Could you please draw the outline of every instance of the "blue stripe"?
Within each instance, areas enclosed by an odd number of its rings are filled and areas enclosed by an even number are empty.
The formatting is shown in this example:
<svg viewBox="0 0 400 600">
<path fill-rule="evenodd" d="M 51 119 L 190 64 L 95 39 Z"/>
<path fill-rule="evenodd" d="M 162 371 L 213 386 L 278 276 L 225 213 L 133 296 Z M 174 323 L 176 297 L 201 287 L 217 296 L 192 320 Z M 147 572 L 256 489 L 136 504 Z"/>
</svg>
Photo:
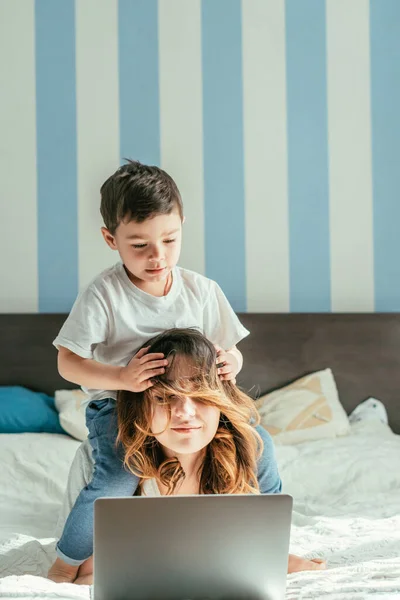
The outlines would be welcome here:
<svg viewBox="0 0 400 600">
<path fill-rule="evenodd" d="M 236 311 L 246 311 L 246 303 L 244 180 L 243 133 L 241 5 L 239 0 L 202 0 L 202 44 L 204 153 L 205 235 L 206 274 L 219 283 Z"/>
<path fill-rule="evenodd" d="M 158 54 L 158 5 L 157 0 L 119 0 L 119 65 L 120 115 L 120 142 L 121 158 L 131 158 L 139 160 L 146 164 L 160 164 L 160 136 Z"/>
<path fill-rule="evenodd" d="M 286 0 L 287 105 L 288 123 L 288 170 L 290 257 L 290 309 L 294 312 L 327 312 L 331 311 L 330 280 L 329 205 L 327 131 L 326 52 L 325 3 L 318 0 Z M 266 259 L 273 260 L 273 256 Z"/>
<path fill-rule="evenodd" d="M 39 312 L 68 312 L 78 292 L 78 251 L 76 129 L 75 43 L 74 1 L 35 0 L 36 75 L 38 208 L 38 262 L 39 284 Z M 21 149 L 21 160 L 23 160 L 23 149 Z"/>
<path fill-rule="evenodd" d="M 400 145 L 400 2 L 396 0 L 370 0 L 370 33 L 371 83 L 372 137 L 373 171 L 374 255 L 375 299 L 375 310 L 384 312 L 400 311 L 400 237 L 399 233 L 400 213 L 400 171 L 399 167 Z"/>
</svg>

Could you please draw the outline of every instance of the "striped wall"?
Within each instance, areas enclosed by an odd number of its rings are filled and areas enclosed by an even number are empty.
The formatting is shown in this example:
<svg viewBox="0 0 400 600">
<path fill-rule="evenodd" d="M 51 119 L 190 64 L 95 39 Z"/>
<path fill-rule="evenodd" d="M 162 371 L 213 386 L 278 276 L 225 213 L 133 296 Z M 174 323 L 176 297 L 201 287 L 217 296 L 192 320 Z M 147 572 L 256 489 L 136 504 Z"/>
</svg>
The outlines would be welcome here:
<svg viewBox="0 0 400 600">
<path fill-rule="evenodd" d="M 400 311 L 400 2 L 396 0 L 20 0 L 0 0 L 0 137 L 1 161 L 0 312 L 67 312 L 79 290 L 96 274 L 118 258 L 105 245 L 100 235 L 99 186 L 126 156 L 161 165 L 175 178 L 183 194 L 186 216 L 181 264 L 218 280 L 237 311 Z"/>
</svg>

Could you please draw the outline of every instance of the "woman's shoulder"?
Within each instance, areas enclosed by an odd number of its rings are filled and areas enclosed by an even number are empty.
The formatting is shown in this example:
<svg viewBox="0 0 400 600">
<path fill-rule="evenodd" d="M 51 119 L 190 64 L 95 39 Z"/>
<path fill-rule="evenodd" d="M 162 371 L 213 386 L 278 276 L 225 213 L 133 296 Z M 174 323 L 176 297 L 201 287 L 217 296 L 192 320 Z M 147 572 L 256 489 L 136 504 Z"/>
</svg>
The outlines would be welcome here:
<svg viewBox="0 0 400 600">
<path fill-rule="evenodd" d="M 281 493 L 282 489 L 282 484 L 277 463 L 274 444 L 271 436 L 262 426 L 258 425 L 255 428 L 262 440 L 263 444 L 263 450 L 258 462 L 257 477 L 261 494 Z"/>
<path fill-rule="evenodd" d="M 266 429 L 261 425 L 256 425 L 255 429 L 261 438 L 263 442 L 264 446 L 266 446 L 269 452 L 273 455 L 275 454 L 275 449 L 272 437 Z"/>
</svg>

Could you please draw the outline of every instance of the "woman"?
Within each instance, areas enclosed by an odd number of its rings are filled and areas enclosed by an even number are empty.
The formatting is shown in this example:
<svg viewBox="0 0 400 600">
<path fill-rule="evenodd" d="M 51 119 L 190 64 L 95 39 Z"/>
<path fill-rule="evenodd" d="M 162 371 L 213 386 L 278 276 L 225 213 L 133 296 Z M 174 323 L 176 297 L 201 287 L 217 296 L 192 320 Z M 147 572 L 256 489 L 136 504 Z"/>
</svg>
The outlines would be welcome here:
<svg viewBox="0 0 400 600">
<path fill-rule="evenodd" d="M 149 341 L 150 352 L 163 353 L 168 359 L 168 367 L 164 375 L 156 378 L 149 389 L 140 393 L 120 392 L 118 400 L 118 442 L 123 446 L 125 467 L 140 478 L 138 494 L 149 496 L 160 495 L 274 493 L 281 491 L 281 484 L 276 464 L 271 437 L 261 428 L 262 438 L 256 429 L 259 419 L 252 400 L 229 381 L 221 381 L 217 373 L 216 349 L 199 331 L 190 329 L 175 329 L 166 332 Z M 82 468 L 89 463 L 88 446 L 83 446 L 72 465 L 66 499 L 70 509 L 75 498 L 90 476 L 90 470 Z M 288 572 L 325 568 L 325 562 L 317 559 L 310 561 L 290 554 Z M 75 584 L 91 584 L 93 577 L 92 559 L 88 560 L 80 566 Z M 65 574 L 58 572 L 57 560 L 48 574 L 51 579 L 67 581 Z M 74 484 L 74 472 L 80 480 Z"/>
</svg>

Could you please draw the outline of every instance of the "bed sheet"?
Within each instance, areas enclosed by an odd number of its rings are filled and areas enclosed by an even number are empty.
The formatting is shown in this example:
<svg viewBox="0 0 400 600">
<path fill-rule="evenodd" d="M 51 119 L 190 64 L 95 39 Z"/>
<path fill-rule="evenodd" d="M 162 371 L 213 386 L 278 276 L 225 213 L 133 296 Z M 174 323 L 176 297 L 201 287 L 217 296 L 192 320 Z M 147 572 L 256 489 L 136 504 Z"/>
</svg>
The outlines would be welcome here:
<svg viewBox="0 0 400 600">
<path fill-rule="evenodd" d="M 315 598 L 326 600 L 355 600 L 372 597 L 376 600 L 399 599 L 400 593 L 400 437 L 393 434 L 388 427 L 376 421 L 356 424 L 348 436 L 291 446 L 279 446 L 276 450 L 285 492 L 292 494 L 295 498 L 291 539 L 291 552 L 307 556 L 325 557 L 328 562 L 328 571 L 296 573 L 288 576 L 287 600 Z M 54 557 L 54 542 L 52 532 L 55 525 L 69 466 L 78 445 L 77 441 L 61 436 L 46 436 L 42 434 L 24 434 L 24 441 L 17 436 L 0 436 L 0 455 L 7 451 L 7 469 L 0 477 L 0 529 L 2 537 L 0 550 L 0 598 L 90 598 L 90 587 L 51 583 L 43 577 Z"/>
<path fill-rule="evenodd" d="M 27 433 L 23 434 L 0 434 L 0 457 L 1 461 L 0 478 L 0 539 L 4 539 L 15 533 L 22 533 L 34 537 L 52 537 L 59 512 L 60 502 L 63 496 L 67 474 L 79 443 L 74 439 L 62 434 Z"/>
</svg>

